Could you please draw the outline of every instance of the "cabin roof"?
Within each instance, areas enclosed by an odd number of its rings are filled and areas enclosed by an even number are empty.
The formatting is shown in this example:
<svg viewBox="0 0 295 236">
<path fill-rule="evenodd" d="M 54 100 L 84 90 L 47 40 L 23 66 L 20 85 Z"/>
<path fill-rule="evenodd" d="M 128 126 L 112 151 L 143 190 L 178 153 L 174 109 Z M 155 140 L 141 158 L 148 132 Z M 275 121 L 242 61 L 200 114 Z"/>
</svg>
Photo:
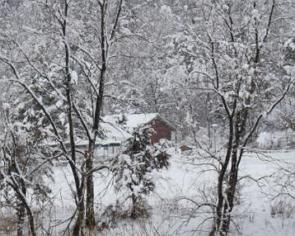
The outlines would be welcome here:
<svg viewBox="0 0 295 236">
<path fill-rule="evenodd" d="M 101 134 L 97 139 L 96 143 L 99 144 L 103 145 L 109 143 L 119 143 L 123 142 L 128 139 L 132 137 L 132 134 L 131 134 L 125 130 L 115 123 L 109 122 L 103 121 L 105 122 L 100 122 L 100 130 Z"/>
<path fill-rule="evenodd" d="M 153 121 L 153 120 L 158 119 L 162 121 L 168 125 L 172 130 L 175 130 L 174 126 L 168 121 L 162 118 L 159 114 L 160 113 L 143 113 L 139 114 L 122 114 L 108 115 L 103 117 L 103 121 L 108 122 L 114 124 L 118 124 L 125 127 L 129 132 L 131 132 L 135 129 L 143 126 L 148 124 Z"/>
<path fill-rule="evenodd" d="M 148 124 L 157 118 L 164 122 L 166 124 L 173 130 L 175 129 L 169 122 L 164 119 L 157 113 L 145 113 L 141 114 L 119 114 L 103 116 L 101 120 L 100 125 L 99 134 L 96 140 L 96 145 L 102 146 L 115 145 L 121 145 L 121 143 L 132 137 L 132 134 L 134 130 Z M 88 146 L 88 140 L 76 139 L 76 146 Z M 70 144 L 66 142 L 67 145 Z"/>
</svg>

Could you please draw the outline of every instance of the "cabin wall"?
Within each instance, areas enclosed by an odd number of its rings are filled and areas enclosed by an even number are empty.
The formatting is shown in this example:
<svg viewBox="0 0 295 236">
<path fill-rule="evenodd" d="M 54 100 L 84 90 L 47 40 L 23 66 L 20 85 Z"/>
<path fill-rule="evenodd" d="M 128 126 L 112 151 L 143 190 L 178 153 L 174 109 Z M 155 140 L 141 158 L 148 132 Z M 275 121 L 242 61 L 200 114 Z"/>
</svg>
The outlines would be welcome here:
<svg viewBox="0 0 295 236">
<path fill-rule="evenodd" d="M 98 144 L 95 148 L 95 155 L 98 157 L 113 157 L 119 154 L 121 150 L 121 146 L 119 145 L 114 145 L 98 146 Z"/>
<path fill-rule="evenodd" d="M 171 140 L 172 136 L 172 131 L 171 127 L 170 127 L 164 122 L 158 119 L 154 120 L 153 121 L 151 124 L 151 128 L 153 128 L 156 133 L 151 136 L 151 143 L 153 144 L 157 143 L 162 139 L 164 139 Z"/>
</svg>

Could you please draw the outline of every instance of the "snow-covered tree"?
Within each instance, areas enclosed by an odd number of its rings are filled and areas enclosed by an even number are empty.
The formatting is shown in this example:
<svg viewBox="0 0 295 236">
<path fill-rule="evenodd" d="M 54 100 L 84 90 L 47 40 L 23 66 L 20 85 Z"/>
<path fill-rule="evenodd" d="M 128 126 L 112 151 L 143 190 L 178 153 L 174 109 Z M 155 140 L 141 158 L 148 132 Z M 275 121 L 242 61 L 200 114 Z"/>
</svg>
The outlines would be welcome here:
<svg viewBox="0 0 295 236">
<path fill-rule="evenodd" d="M 144 196 L 147 195 L 153 191 L 155 187 L 155 181 L 153 178 L 153 171 L 161 169 L 165 167 L 167 168 L 169 164 L 169 158 L 170 156 L 167 151 L 167 143 L 161 143 L 153 146 L 150 141 L 150 130 L 148 127 L 144 127 L 133 133 L 133 137 L 128 140 L 126 145 L 126 149 L 114 159 L 112 166 L 112 170 L 114 177 L 115 189 L 122 193 L 123 203 L 131 202 L 131 210 L 129 210 L 129 217 L 135 218 L 147 214 L 144 203 Z"/>
<path fill-rule="evenodd" d="M 17 236 L 23 236 L 28 229 L 32 235 L 37 235 L 37 228 L 34 213 L 44 201 L 49 200 L 48 195 L 50 191 L 46 184 L 45 179 L 51 178 L 51 174 L 52 160 L 56 158 L 53 154 L 53 150 L 44 143 L 46 136 L 44 132 L 42 135 L 35 122 L 34 116 L 31 120 L 28 116 L 28 120 L 24 120 L 22 111 L 18 106 L 17 102 L 9 104 L 7 102 L 3 104 L 4 117 L 3 122 L 5 127 L 2 132 L 1 138 L 0 171 L 0 187 L 1 196 L 0 200 L 4 208 L 8 206 L 15 209 L 17 217 Z"/>
<path fill-rule="evenodd" d="M 244 153 L 260 123 L 283 100 L 290 88 L 292 79 L 283 66 L 282 54 L 278 53 L 281 49 L 274 50 L 272 43 L 276 42 L 282 47 L 280 39 L 275 37 L 275 24 L 279 24 L 275 20 L 279 13 L 277 1 L 260 2 L 255 0 L 250 2 L 240 1 L 211 1 L 205 5 L 201 5 L 203 16 L 194 20 L 196 26 L 192 25 L 188 28 L 189 36 L 192 40 L 185 40 L 183 54 L 193 55 L 194 61 L 199 60 L 191 70 L 197 75 L 194 84 L 198 84 L 205 90 L 209 91 L 214 104 L 212 112 L 219 114 L 214 120 L 228 129 L 224 144 L 226 153 L 222 156 L 211 155 L 218 161 L 218 178 L 216 190 L 217 201 L 214 216 L 213 230 L 210 235 L 228 235 L 231 216 L 235 203 L 239 174 L 239 167 Z M 191 46 L 187 47 L 188 42 Z"/>
</svg>

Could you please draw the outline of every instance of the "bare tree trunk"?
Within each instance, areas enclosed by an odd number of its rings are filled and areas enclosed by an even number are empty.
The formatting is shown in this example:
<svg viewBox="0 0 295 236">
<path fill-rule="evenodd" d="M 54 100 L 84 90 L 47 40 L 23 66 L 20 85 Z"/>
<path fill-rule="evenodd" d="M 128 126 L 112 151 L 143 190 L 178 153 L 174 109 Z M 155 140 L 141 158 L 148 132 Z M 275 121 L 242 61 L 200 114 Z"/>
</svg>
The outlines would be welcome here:
<svg viewBox="0 0 295 236">
<path fill-rule="evenodd" d="M 86 158 L 86 171 L 90 171 L 91 172 L 87 174 L 86 179 L 86 225 L 91 231 L 95 226 L 95 222 L 94 203 L 94 186 L 92 168 L 93 170 L 93 160 L 95 145 L 95 143 L 91 139 L 89 146 L 89 152 L 87 157 Z"/>
<path fill-rule="evenodd" d="M 16 197 L 19 204 L 18 207 L 18 213 L 17 211 L 18 217 L 18 225 L 17 234 L 22 235 L 23 235 L 24 217 L 25 211 L 28 218 L 30 230 L 32 236 L 36 236 L 34 217 L 34 216 L 29 205 L 28 205 L 26 197 L 27 191 L 25 180 L 21 177 L 23 175 L 19 172 L 19 168 L 17 167 L 17 163 L 16 158 L 21 160 L 20 155 L 22 154 L 22 150 L 17 145 L 14 138 L 13 137 L 14 143 L 14 154 L 9 171 L 10 178 L 11 182 L 9 184 L 12 188 L 16 194 Z"/>
<path fill-rule="evenodd" d="M 83 228 L 83 224 L 85 215 L 84 198 L 82 193 L 77 194 L 80 196 L 78 200 L 79 202 L 77 204 L 77 216 L 73 230 L 73 236 L 82 236 L 84 235 Z"/>
<path fill-rule="evenodd" d="M 228 165 L 229 165 L 233 147 L 234 131 L 234 126 L 233 122 L 234 122 L 231 116 L 229 116 L 229 140 L 226 154 L 225 159 L 221 167 L 221 169 L 219 173 L 217 187 L 217 202 L 215 219 L 213 228 L 209 235 L 214 236 L 217 232 L 221 232 L 220 235 L 225 235 L 227 234 L 222 234 L 222 229 L 224 224 L 223 219 L 224 221 L 224 214 L 226 213 L 227 207 L 227 202 L 224 195 L 225 190 L 224 189 L 224 185 L 227 173 Z"/>
<path fill-rule="evenodd" d="M 100 70 L 99 85 L 99 89 L 98 94 L 96 100 L 94 116 L 92 129 L 94 134 L 93 138 L 89 140 L 88 156 L 86 158 L 86 174 L 87 172 L 86 181 L 86 225 L 89 230 L 95 229 L 94 195 L 93 171 L 93 161 L 94 157 L 95 145 L 99 127 L 99 124 L 103 107 L 104 90 L 106 73 L 107 71 L 107 63 L 108 49 L 109 45 L 108 40 L 113 40 L 115 35 L 122 7 L 123 0 L 119 0 L 118 3 L 114 24 L 112 28 L 110 37 L 108 38 L 106 28 L 106 21 L 108 6 L 108 1 L 106 0 L 98 1 L 101 14 L 100 25 L 101 30 L 100 35 L 101 66 Z"/>
<path fill-rule="evenodd" d="M 26 211 L 25 207 L 22 201 L 19 200 L 17 206 L 17 236 L 23 236 L 24 234 L 25 221 Z"/>
<path fill-rule="evenodd" d="M 240 149 L 242 137 L 244 139 L 248 118 L 249 112 L 247 108 L 243 110 L 238 112 L 237 112 L 235 116 L 229 123 L 232 128 L 230 132 L 230 140 L 228 149 L 227 156 L 220 172 L 218 182 L 218 189 L 220 190 L 218 193 L 218 199 L 217 212 L 215 224 L 212 231 L 211 230 L 210 236 L 218 233 L 222 236 L 224 236 L 228 234 L 230 227 L 231 217 L 231 213 L 233 209 L 235 204 L 234 204 L 238 182 L 238 174 L 240 161 L 244 152 Z M 225 185 L 227 189 L 223 189 Z M 231 164 L 229 169 L 229 163 Z"/>
<path fill-rule="evenodd" d="M 69 130 L 69 134 L 71 155 L 71 160 L 69 162 L 73 175 L 75 181 L 77 197 L 77 216 L 75 224 L 73 230 L 73 236 L 83 235 L 83 227 L 85 210 L 84 201 L 84 176 L 82 175 L 80 180 L 79 174 L 76 168 L 76 154 L 75 133 L 75 129 L 73 119 L 73 109 L 72 86 L 72 78 L 70 70 L 70 49 L 67 40 L 67 19 L 69 7 L 69 4 L 67 0 L 64 0 L 64 19 L 61 25 L 62 27 L 62 34 L 64 39 L 65 57 L 65 67 L 66 89 L 66 94 L 68 109 L 67 113 L 68 113 Z"/>
<path fill-rule="evenodd" d="M 98 95 L 96 100 L 94 117 L 93 124 L 93 130 L 94 136 L 92 140 L 89 140 L 89 147 L 88 156 L 86 159 L 86 172 L 88 173 L 86 177 L 86 225 L 88 229 L 92 230 L 95 226 L 94 200 L 94 194 L 93 171 L 92 173 L 93 166 L 93 162 L 95 147 L 96 140 L 100 122 L 103 105 L 104 89 L 105 79 L 107 67 L 107 38 L 105 29 L 106 25 L 107 2 L 108 1 L 104 0 L 99 3 L 101 14 L 100 26 L 101 26 L 100 38 L 101 60 L 102 60 L 101 65 L 100 75 L 99 82 L 99 88 Z"/>
<path fill-rule="evenodd" d="M 28 220 L 29 220 L 30 228 L 30 229 L 32 236 L 36 236 L 37 235 L 35 230 L 34 221 L 34 217 L 32 212 L 30 208 L 27 208 Z"/>
<path fill-rule="evenodd" d="M 27 203 L 25 196 L 26 196 L 26 189 L 23 181 L 21 180 L 20 179 L 19 184 L 16 181 L 14 177 L 11 177 L 12 182 L 10 185 L 14 190 L 17 195 L 17 197 L 19 201 L 23 208 L 25 208 L 29 223 L 30 231 L 32 236 L 36 236 L 34 217 L 34 216 L 30 208 L 30 207 Z M 20 183 L 21 187 L 19 186 Z"/>
<path fill-rule="evenodd" d="M 132 219 L 136 219 L 137 217 L 136 206 L 137 208 L 137 200 L 138 200 L 134 193 L 133 192 L 131 196 L 132 200 L 132 210 L 130 216 Z"/>
</svg>

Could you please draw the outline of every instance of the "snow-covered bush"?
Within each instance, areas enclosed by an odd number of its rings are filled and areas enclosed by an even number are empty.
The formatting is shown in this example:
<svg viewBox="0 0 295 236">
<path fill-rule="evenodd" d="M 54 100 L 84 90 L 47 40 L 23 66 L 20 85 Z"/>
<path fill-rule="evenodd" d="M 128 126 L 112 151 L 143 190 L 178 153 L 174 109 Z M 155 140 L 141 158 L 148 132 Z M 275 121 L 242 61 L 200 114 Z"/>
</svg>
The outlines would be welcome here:
<svg viewBox="0 0 295 236">
<path fill-rule="evenodd" d="M 279 200 L 274 202 L 271 206 L 271 215 L 274 219 L 276 217 L 289 218 L 293 218 L 295 212 L 295 208 L 294 204 L 286 199 L 279 199 Z"/>
<path fill-rule="evenodd" d="M 30 110 L 32 113 L 32 117 L 22 112 L 21 105 L 31 108 L 35 105 L 29 100 L 21 103 L 20 95 L 14 100 L 13 106 L 4 105 L 5 116 L 3 118 L 3 123 L 4 127 L 3 131 L 0 135 L 0 199 L 0 207 L 14 211 L 18 235 L 22 235 L 27 230 L 25 226 L 27 224 L 32 235 L 37 235 L 36 226 L 35 212 L 40 211 L 45 202 L 49 200 L 48 195 L 51 191 L 45 182 L 47 179 L 52 177 L 51 161 L 54 157 L 51 152 L 51 148 L 46 145 L 45 142 L 47 135 L 45 131 L 42 131 L 42 125 L 38 123 L 38 116 L 35 116 L 34 109 Z"/>
<path fill-rule="evenodd" d="M 112 171 L 114 175 L 115 189 L 123 194 L 123 203 L 127 203 L 127 211 L 129 211 L 128 215 L 132 218 L 136 218 L 140 216 L 147 216 L 148 214 L 144 200 L 144 196 L 154 191 L 155 185 L 153 178 L 153 171 L 161 169 L 168 166 L 169 155 L 166 151 L 168 145 L 165 141 L 155 145 L 150 144 L 150 129 L 145 127 L 134 133 L 132 138 L 128 140 L 125 150 L 114 159 Z M 131 204 L 131 209 L 129 204 Z"/>
</svg>

